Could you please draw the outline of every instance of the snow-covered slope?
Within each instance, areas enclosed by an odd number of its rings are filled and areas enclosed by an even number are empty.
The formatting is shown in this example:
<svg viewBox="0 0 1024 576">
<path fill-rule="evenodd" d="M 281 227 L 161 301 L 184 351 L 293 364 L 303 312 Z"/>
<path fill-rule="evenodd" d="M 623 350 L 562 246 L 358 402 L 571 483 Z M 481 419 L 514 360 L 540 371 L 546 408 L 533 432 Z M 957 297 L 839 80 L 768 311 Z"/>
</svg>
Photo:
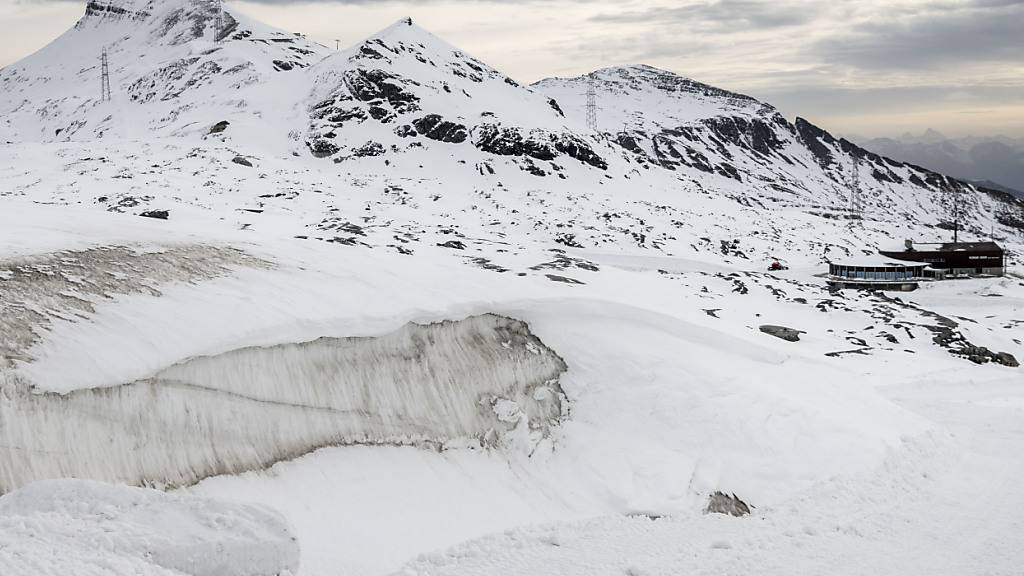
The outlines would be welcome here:
<svg viewBox="0 0 1024 576">
<path fill-rule="evenodd" d="M 979 367 L 960 358 L 980 346 L 1021 355 L 1018 318 L 1022 287 L 1014 278 L 934 287 L 906 301 L 868 294 L 831 295 L 806 271 L 783 277 L 736 269 L 702 270 L 701 264 L 679 259 L 608 259 L 609 264 L 556 253 L 545 272 L 521 277 L 459 264 L 442 247 L 412 256 L 300 240 L 262 239 L 246 232 L 218 232 L 206 223 L 164 222 L 75 208 L 6 201 L 0 216 L 0 239 L 15 250 L 0 270 L 0 283 L 20 285 L 30 272 L 39 278 L 38 290 L 2 291 L 0 318 L 28 310 L 38 336 L 4 373 L 2 456 L 6 486 L 67 474 L 146 483 L 187 483 L 212 473 L 271 467 L 269 472 L 210 478 L 189 491 L 231 500 L 274 504 L 294 524 L 303 552 L 303 574 L 386 573 L 422 552 L 518 525 L 627 514 L 673 515 L 697 523 L 708 494 L 716 490 L 735 492 L 762 510 L 782 505 L 810 488 L 880 466 L 914 439 L 946 449 L 942 428 L 886 398 L 876 387 L 921 379 L 921 361 L 937 372 L 990 380 L 1012 378 L 1021 370 L 991 363 Z M 485 392 L 482 407 L 510 428 L 501 443 L 464 433 L 461 443 L 396 442 L 362 405 L 336 415 L 334 430 L 365 418 L 358 441 L 335 435 L 309 401 L 328 407 L 347 396 L 362 361 L 332 376 L 331 363 L 295 344 L 320 338 L 359 337 L 397 361 L 376 362 L 383 396 L 389 374 L 405 374 L 420 387 L 446 381 L 417 376 L 425 366 L 445 373 L 476 355 L 470 350 L 418 357 L 389 334 L 411 322 L 457 321 L 487 312 L 518 319 L 566 364 L 558 384 L 565 396 L 564 415 L 545 435 L 531 433 L 529 402 Z M 382 405 L 397 430 L 410 430 L 405 416 L 432 421 L 447 409 L 427 398 L 409 411 L 398 400 Z M 188 259 L 180 247 L 199 243 L 247 257 L 213 261 L 216 275 Z M 118 282 L 107 286 L 77 269 L 104 251 L 117 257 L 121 270 L 97 269 Z M 453 376 L 447 398 L 466 409 L 482 389 Z M 799 343 L 786 342 L 759 331 L 761 324 L 783 324 L 804 331 Z M 553 397 L 536 389 L 531 399 L 542 403 Z M 498 353 L 524 353 L 512 342 Z M 286 376 L 292 386 L 273 382 L 275 373 Z M 63 399 L 46 389 L 71 390 Z M 63 292 L 75 305 L 51 296 Z M 43 278 L 64 283 L 58 291 Z M 337 357 L 363 355 L 358 348 Z"/>
<path fill-rule="evenodd" d="M 718 525 L 700 513 L 715 490 L 738 494 L 761 516 L 798 532 L 800 514 L 777 513 L 810 491 L 816 502 L 872 500 L 871 483 L 897 479 L 911 492 L 928 484 L 926 475 L 892 464 L 911 453 L 924 468 L 949 466 L 961 446 L 946 433 L 957 422 L 890 393 L 889 387 L 926 386 L 937 378 L 976 379 L 1002 416 L 1017 409 L 1018 397 L 989 383 L 1020 377 L 1022 284 L 1018 277 L 930 285 L 912 296 L 827 291 L 822 263 L 902 242 L 945 238 L 950 202 L 962 200 L 965 237 L 996 238 L 1008 247 L 1014 275 L 1024 229 L 1021 203 L 862 150 L 802 120 L 790 123 L 769 105 L 650 67 L 617 67 L 594 72 L 601 131 L 583 122 L 588 78 L 554 79 L 523 87 L 406 19 L 338 54 L 244 17 L 229 5 L 220 35 L 210 2 L 110 0 L 90 3 L 81 23 L 41 52 L 0 72 L 0 485 L 0 490 L 70 475 L 160 487 L 276 506 L 294 526 L 302 548 L 302 574 L 386 574 L 424 552 L 521 525 L 603 517 L 572 532 L 632 530 L 622 515 L 672 516 L 685 526 L 674 535 Z M 980 484 L 1001 494 L 1015 470 L 979 460 Z M 99 51 L 108 45 L 113 100 L 99 102 Z M 432 559 L 455 567 L 459 550 L 408 566 L 413 572 L 433 572 Z M 773 337 L 773 324 L 799 332 L 796 343 Z M 765 274 L 769 257 L 791 264 L 786 273 Z M 478 545 L 496 556 L 508 549 L 500 538 Z M 984 507 L 963 501 L 950 507 L 969 517 Z M 850 188 L 861 187 L 861 209 L 850 210 Z M 832 530 L 827 512 L 810 530 Z M 984 532 L 1001 544 L 1013 532 Z"/>
<path fill-rule="evenodd" d="M 293 34 L 277 30 L 228 10 L 218 26 L 216 2 L 209 0 L 96 0 L 88 3 L 85 14 L 75 27 L 33 55 L 0 71 L 0 84 L 3 88 L 0 121 L 0 141 L 89 141 L 99 138 L 130 138 L 169 135 L 205 134 L 216 122 L 229 121 L 246 125 L 257 124 L 260 131 L 273 131 L 275 106 L 294 97 L 287 95 L 296 84 L 293 73 L 316 62 L 327 53 L 327 49 Z M 107 49 L 112 100 L 101 101 L 101 52 Z"/>
<path fill-rule="evenodd" d="M 429 141 L 455 145 L 466 143 L 491 154 L 521 156 L 527 154 L 540 160 L 551 160 L 564 153 L 597 166 L 604 166 L 583 141 L 568 131 L 563 113 L 554 101 L 532 91 L 413 24 L 412 19 L 400 21 L 349 50 L 331 56 L 314 67 L 309 149 L 316 155 L 341 161 L 348 156 L 373 156 L 429 146 L 442 147 Z"/>
<path fill-rule="evenodd" d="M 299 565 L 299 546 L 281 515 L 262 507 L 226 503 L 208 499 L 170 495 L 151 490 L 111 486 L 89 481 L 56 480 L 40 482 L 0 497 L 0 572 L 6 575 L 52 576 L 71 574 L 95 576 L 282 576 L 297 572 Z"/>
<path fill-rule="evenodd" d="M 78 26 L 38 53 L 0 72 L 1 141 L 16 143 L 1 149 L 3 194 L 56 202 L 92 204 L 115 211 L 171 210 L 172 217 L 197 210 L 240 227 L 415 252 L 418 247 L 452 243 L 492 260 L 495 246 L 508 245 L 507 253 L 554 243 L 619 252 L 644 251 L 703 260 L 780 258 L 809 264 L 910 238 L 933 239 L 947 228 L 954 196 L 962 200 L 968 234 L 1014 239 L 1024 230 L 1021 204 L 1008 197 L 984 193 L 950 179 L 874 155 L 799 119 L 791 124 L 768 104 L 646 66 L 610 68 L 592 74 L 598 95 L 601 131 L 592 133 L 583 123 L 587 77 L 547 80 L 527 88 L 405 19 L 347 50 L 335 52 L 245 18 L 228 7 L 221 42 L 216 42 L 212 3 L 176 1 L 117 3 L 114 12 L 91 7 Z M 99 47 L 110 46 L 113 102 L 99 102 Z M 48 161 L 53 173 L 41 187 L 33 164 Z M 851 211 L 851 188 L 860 186 L 858 209 Z M 514 268 L 515 260 L 501 256 L 500 267 Z"/>
</svg>

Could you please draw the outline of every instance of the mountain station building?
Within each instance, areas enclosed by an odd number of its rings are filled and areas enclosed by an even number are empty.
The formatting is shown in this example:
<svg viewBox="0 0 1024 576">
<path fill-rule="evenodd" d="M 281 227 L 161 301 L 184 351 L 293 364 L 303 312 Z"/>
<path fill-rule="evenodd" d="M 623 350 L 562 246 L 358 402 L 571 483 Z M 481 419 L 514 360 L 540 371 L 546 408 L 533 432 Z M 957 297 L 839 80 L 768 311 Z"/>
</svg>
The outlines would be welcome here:
<svg viewBox="0 0 1024 576">
<path fill-rule="evenodd" d="M 880 290 L 885 291 L 912 291 L 918 289 L 921 282 L 938 280 L 944 278 L 944 273 L 924 263 L 900 260 L 881 255 L 872 255 L 833 262 L 829 264 L 829 273 L 827 282 L 832 289 Z"/>
<path fill-rule="evenodd" d="M 904 251 L 881 251 L 876 255 L 837 261 L 829 264 L 828 285 L 834 289 L 856 289 L 894 291 L 912 291 L 920 287 L 920 283 L 954 278 L 987 277 L 1003 276 L 1005 272 L 1005 251 L 994 242 L 915 244 L 908 240 Z M 920 250 L 917 246 L 926 247 Z"/>
<path fill-rule="evenodd" d="M 944 271 L 947 277 L 961 278 L 966 277 L 986 277 L 1003 276 L 1005 272 L 1005 251 L 994 242 L 968 242 L 921 244 L 916 244 L 908 240 L 904 251 L 879 251 L 882 256 L 900 260 L 925 263 L 931 268 Z"/>
</svg>

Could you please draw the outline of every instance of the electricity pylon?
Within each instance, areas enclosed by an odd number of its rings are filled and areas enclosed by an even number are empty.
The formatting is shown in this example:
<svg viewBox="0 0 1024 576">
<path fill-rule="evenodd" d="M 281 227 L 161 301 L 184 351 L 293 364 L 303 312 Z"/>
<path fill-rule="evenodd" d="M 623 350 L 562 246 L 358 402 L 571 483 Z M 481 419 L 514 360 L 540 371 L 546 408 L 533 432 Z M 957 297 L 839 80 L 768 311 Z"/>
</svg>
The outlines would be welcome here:
<svg viewBox="0 0 1024 576">
<path fill-rule="evenodd" d="M 109 101 L 112 99 L 109 75 L 109 66 L 108 53 L 106 47 L 103 47 L 101 54 L 101 101 Z"/>
<path fill-rule="evenodd" d="M 586 96 L 587 100 L 586 107 L 586 123 L 589 128 L 594 131 L 598 131 L 597 102 L 597 98 L 594 74 L 588 75 L 588 80 Z"/>
</svg>

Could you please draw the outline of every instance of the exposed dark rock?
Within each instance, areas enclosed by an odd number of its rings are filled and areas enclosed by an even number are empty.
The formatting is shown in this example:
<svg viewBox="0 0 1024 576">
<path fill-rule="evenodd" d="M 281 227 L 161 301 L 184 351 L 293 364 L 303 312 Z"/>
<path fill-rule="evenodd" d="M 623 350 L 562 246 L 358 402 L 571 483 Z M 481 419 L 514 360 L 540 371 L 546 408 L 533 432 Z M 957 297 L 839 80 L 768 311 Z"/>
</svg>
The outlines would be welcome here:
<svg viewBox="0 0 1024 576">
<path fill-rule="evenodd" d="M 498 155 L 513 156 L 527 156 L 541 160 L 552 160 L 557 156 L 550 143 L 550 135 L 542 132 L 531 133 L 529 137 L 524 137 L 519 129 L 513 127 L 505 128 L 489 124 L 484 124 L 476 128 L 474 145 L 482 151 Z"/>
<path fill-rule="evenodd" d="M 349 108 L 351 109 L 328 110 L 328 113 L 334 112 L 330 116 L 326 118 L 327 121 L 339 126 L 353 120 L 357 121 L 357 123 L 364 121 L 367 117 L 367 112 L 360 108 Z"/>
<path fill-rule="evenodd" d="M 247 167 L 253 167 L 253 164 L 249 160 L 242 156 L 235 156 L 232 160 L 233 163 Z"/>
<path fill-rule="evenodd" d="M 405 124 L 395 128 L 394 133 L 400 137 L 405 138 L 410 137 L 414 137 L 418 135 L 417 131 L 409 124 Z"/>
<path fill-rule="evenodd" d="M 847 355 L 869 355 L 867 354 L 872 348 L 859 348 L 857 349 L 847 350 L 830 352 L 825 354 L 825 356 L 835 358 L 841 357 Z"/>
<path fill-rule="evenodd" d="M 468 132 L 465 126 L 445 120 L 438 114 L 432 114 L 413 121 L 412 123 L 418 133 L 434 140 L 450 143 L 461 143 L 466 141 L 468 137 Z"/>
<path fill-rule="evenodd" d="M 751 514 L 750 507 L 734 494 L 730 495 L 716 490 L 709 499 L 708 505 L 705 509 L 705 514 L 719 514 L 728 515 L 736 517 L 742 517 Z"/>
<path fill-rule="evenodd" d="M 544 170 L 528 159 L 526 159 L 521 166 L 523 170 L 533 175 L 540 177 L 546 176 L 547 174 Z"/>
<path fill-rule="evenodd" d="M 553 260 L 530 267 L 530 269 L 535 271 L 548 270 L 558 270 L 563 271 L 572 268 L 577 268 L 592 272 L 598 272 L 600 269 L 598 265 L 586 259 L 571 257 L 563 253 Z M 560 254 L 562 250 L 551 250 Z"/>
<path fill-rule="evenodd" d="M 623 148 L 636 154 L 643 154 L 643 150 L 635 138 L 626 132 L 620 132 L 616 138 L 616 143 Z"/>
<path fill-rule="evenodd" d="M 779 140 L 771 126 L 759 119 L 748 120 L 742 117 L 715 117 L 702 121 L 721 141 L 730 143 L 741 148 L 750 148 L 763 155 L 767 156 L 783 148 L 783 143 Z M 728 152 L 723 148 L 722 152 L 728 157 Z"/>
<path fill-rule="evenodd" d="M 356 69 L 347 71 L 344 75 L 344 83 L 355 98 L 364 102 L 384 99 L 399 113 L 415 112 L 419 110 L 419 98 L 405 89 L 405 83 L 414 83 L 398 76 L 379 69 L 371 70 Z"/>
<path fill-rule="evenodd" d="M 996 220 L 1002 225 L 1020 230 L 1024 230 L 1024 211 L 1021 211 L 1021 214 L 1017 214 L 1008 211 L 1004 212 L 996 213 Z"/>
<path fill-rule="evenodd" d="M 564 113 L 557 101 L 553 98 L 549 98 L 548 101 L 549 106 L 554 110 L 561 116 L 564 117 Z"/>
<path fill-rule="evenodd" d="M 360 48 L 359 56 L 366 58 L 373 59 L 383 59 L 385 58 L 382 54 L 371 47 L 367 44 L 363 44 Z"/>
<path fill-rule="evenodd" d="M 149 15 L 144 12 L 136 13 L 130 12 L 114 3 L 109 0 L 106 1 L 92 0 L 87 3 L 85 15 L 87 17 L 117 16 L 124 17 L 131 17 L 135 19 L 141 19 Z"/>
<path fill-rule="evenodd" d="M 386 150 L 382 144 L 377 142 L 369 141 L 353 151 L 353 156 L 358 157 L 369 157 L 380 156 L 384 154 Z"/>
<path fill-rule="evenodd" d="M 589 144 L 576 136 L 565 133 L 555 140 L 555 148 L 559 151 L 579 161 L 604 170 L 608 167 L 607 162 L 602 158 L 591 148 Z"/>
<path fill-rule="evenodd" d="M 438 243 L 437 246 L 442 247 L 460 250 L 464 250 L 467 248 L 463 242 L 455 240 L 451 240 L 442 243 Z"/>
<path fill-rule="evenodd" d="M 575 235 L 566 233 L 557 233 L 555 240 L 556 243 L 575 248 L 583 248 L 583 245 L 576 241 Z"/>
<path fill-rule="evenodd" d="M 147 211 L 140 214 L 141 217 L 156 219 L 165 220 L 169 219 L 169 210 L 153 210 L 151 211 Z"/>
<path fill-rule="evenodd" d="M 595 153 L 588 143 L 570 133 L 557 136 L 542 130 L 533 130 L 527 137 L 517 128 L 506 128 L 484 123 L 475 129 L 474 145 L 482 151 L 498 155 L 515 156 L 525 156 L 540 160 L 549 161 L 557 158 L 558 153 L 563 153 L 581 162 L 603 169 L 607 168 L 607 162 Z"/>
<path fill-rule="evenodd" d="M 318 139 L 305 143 L 313 155 L 318 158 L 324 158 L 329 157 L 337 153 L 340 149 L 338 146 L 326 139 Z"/>
<path fill-rule="evenodd" d="M 800 334 L 804 334 L 806 332 L 782 326 L 768 325 L 763 325 L 759 327 L 761 332 L 791 342 L 796 342 L 800 341 Z"/>
<path fill-rule="evenodd" d="M 1005 352 L 1000 352 L 995 354 L 994 361 L 1002 365 L 1015 368 L 1020 366 L 1019 361 L 1012 354 Z"/>
<path fill-rule="evenodd" d="M 814 155 L 819 164 L 823 166 L 829 166 L 833 161 L 833 156 L 829 149 L 825 144 L 835 144 L 836 140 L 827 132 L 821 129 L 802 118 L 798 117 L 795 122 L 795 127 L 801 139 Z"/>
<path fill-rule="evenodd" d="M 209 129 L 208 134 L 216 134 L 223 133 L 227 129 L 231 122 L 225 121 L 218 122 Z"/>
<path fill-rule="evenodd" d="M 374 119 L 382 123 L 389 123 L 395 119 L 395 114 L 385 108 L 378 106 L 371 106 L 369 109 L 369 115 Z"/>
<path fill-rule="evenodd" d="M 481 257 L 467 257 L 468 261 L 485 270 L 493 271 L 499 273 L 504 273 L 509 271 L 509 269 L 505 268 L 490 261 L 489 259 Z"/>
<path fill-rule="evenodd" d="M 552 281 L 557 282 L 575 285 L 581 285 L 586 284 L 579 280 L 559 275 L 551 274 L 546 274 L 547 278 Z"/>
</svg>

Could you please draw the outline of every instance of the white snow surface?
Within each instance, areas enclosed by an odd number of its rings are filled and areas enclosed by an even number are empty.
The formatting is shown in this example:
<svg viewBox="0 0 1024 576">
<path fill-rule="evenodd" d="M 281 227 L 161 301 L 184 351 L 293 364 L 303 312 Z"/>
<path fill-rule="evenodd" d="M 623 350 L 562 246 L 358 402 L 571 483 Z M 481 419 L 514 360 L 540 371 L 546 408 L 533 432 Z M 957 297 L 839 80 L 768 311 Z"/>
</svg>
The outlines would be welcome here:
<svg viewBox="0 0 1024 576">
<path fill-rule="evenodd" d="M 54 480 L 39 482 L 0 497 L 0 572 L 6 575 L 155 576 L 285 576 L 298 573 L 299 547 L 285 520 L 278 514 L 261 506 L 228 503 L 190 496 L 167 494 L 153 490 L 111 485 L 79 480 Z"/>
<path fill-rule="evenodd" d="M 0 502 L 0 539 L 6 575 L 33 576 L 45 568 L 91 574 L 259 574 L 298 569 L 304 575 L 447 574 L 891 573 L 1016 575 L 1023 564 L 1019 483 L 1024 372 L 1010 360 L 1024 358 L 1021 205 L 908 165 L 872 156 L 801 121 L 790 123 L 768 104 L 645 66 L 610 67 L 592 75 L 603 116 L 597 133 L 584 126 L 586 77 L 522 86 L 407 20 L 338 53 L 247 18 L 227 3 L 229 26 L 216 42 L 210 2 L 105 0 L 53 44 L 0 72 L 0 474 L 8 493 Z M 963 237 L 995 238 L 1009 250 L 1010 273 L 1005 278 L 933 283 L 912 294 L 829 293 L 822 277 L 826 262 L 872 255 L 877 247 L 942 238 L 953 197 L 964 207 Z M 753 516 L 732 519 L 701 513 L 715 490 L 734 494 L 754 507 Z M 146 548 L 156 537 L 183 538 L 195 565 L 163 565 Z M 480 318 L 505 318 L 530 330 L 520 342 L 490 339 Z M 45 480 L 66 476 L 157 486 L 170 495 Z M 109 46 L 114 101 L 98 102 L 98 46 Z M 132 511 L 178 510 L 183 523 L 147 524 Z M 426 347 L 415 346 L 416 324 L 455 327 L 450 338 L 423 331 Z M 194 496 L 274 508 L 280 516 L 225 504 L 194 504 Z M 26 494 L 69 504 L 57 511 L 21 506 Z M 796 343 L 760 331 L 767 324 L 801 331 Z M 206 508 L 253 522 L 207 524 Z M 861 182 L 863 211 L 849 207 L 853 180 Z M 231 545 L 230 565 L 218 573 L 219 544 Z M 765 272 L 775 257 L 790 266 L 786 272 Z M 549 370 L 556 355 L 565 365 L 554 383 Z"/>
</svg>

